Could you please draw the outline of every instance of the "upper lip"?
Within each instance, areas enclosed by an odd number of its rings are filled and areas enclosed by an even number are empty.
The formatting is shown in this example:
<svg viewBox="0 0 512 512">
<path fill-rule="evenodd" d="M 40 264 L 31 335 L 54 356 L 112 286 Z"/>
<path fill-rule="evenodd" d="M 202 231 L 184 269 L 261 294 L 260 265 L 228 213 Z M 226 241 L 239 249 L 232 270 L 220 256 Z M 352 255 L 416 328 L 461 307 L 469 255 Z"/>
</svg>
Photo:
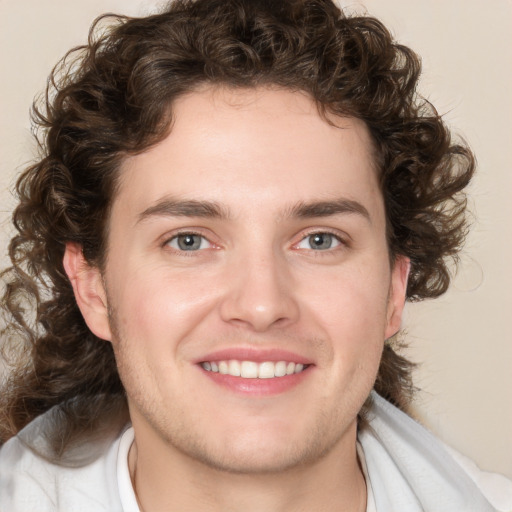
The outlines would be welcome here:
<svg viewBox="0 0 512 512">
<path fill-rule="evenodd" d="M 232 347 L 218 350 L 205 355 L 195 361 L 197 363 L 208 361 L 225 361 L 232 360 L 260 362 L 272 361 L 274 362 L 283 361 L 305 364 L 312 364 L 311 359 L 290 351 L 281 349 L 259 349 L 248 347 Z"/>
</svg>

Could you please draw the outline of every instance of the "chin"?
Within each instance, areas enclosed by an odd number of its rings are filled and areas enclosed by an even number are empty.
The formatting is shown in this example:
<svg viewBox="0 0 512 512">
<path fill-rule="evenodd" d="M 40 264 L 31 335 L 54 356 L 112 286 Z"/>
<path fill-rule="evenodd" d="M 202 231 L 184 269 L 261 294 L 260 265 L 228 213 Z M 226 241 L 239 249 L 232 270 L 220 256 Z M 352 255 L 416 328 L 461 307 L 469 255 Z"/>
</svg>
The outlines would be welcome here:
<svg viewBox="0 0 512 512">
<path fill-rule="evenodd" d="M 283 473 L 313 462 L 317 457 L 312 458 L 311 454 L 307 454 L 300 450 L 294 452 L 293 448 L 289 447 L 278 452 L 268 446 L 264 450 L 260 449 L 251 449 L 239 450 L 235 453 L 230 450 L 230 453 L 212 453 L 204 452 L 198 455 L 198 460 L 205 465 L 218 471 L 235 474 L 246 475 L 258 475 Z"/>
<path fill-rule="evenodd" d="M 204 465 L 219 471 L 237 474 L 264 474 L 281 473 L 307 466 L 311 466 L 334 450 L 343 436 L 343 432 L 320 432 L 317 426 L 309 428 L 307 432 L 277 432 L 272 433 L 272 428 L 263 426 L 252 434 L 246 431 L 240 435 L 240 431 L 212 445 L 191 443 L 181 447 L 181 451 Z"/>
</svg>

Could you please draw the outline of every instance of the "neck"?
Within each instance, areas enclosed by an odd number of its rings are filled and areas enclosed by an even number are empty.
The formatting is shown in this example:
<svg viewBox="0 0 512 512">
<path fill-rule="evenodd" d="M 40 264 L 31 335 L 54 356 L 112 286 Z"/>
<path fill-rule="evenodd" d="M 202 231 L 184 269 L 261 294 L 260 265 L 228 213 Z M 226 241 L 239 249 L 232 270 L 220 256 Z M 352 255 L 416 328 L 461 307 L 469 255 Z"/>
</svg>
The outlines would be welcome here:
<svg viewBox="0 0 512 512">
<path fill-rule="evenodd" d="M 366 508 L 366 484 L 357 458 L 355 425 L 351 432 L 332 450 L 314 463 L 304 466 L 294 467 L 278 473 L 256 474 L 236 474 L 212 468 L 167 446 L 164 458 L 161 445 L 156 452 L 149 446 L 138 446 L 135 441 L 129 453 L 130 473 L 141 512 L 170 511 L 178 510 L 204 512 L 223 512 L 243 510 L 247 512 L 288 512 L 313 511 L 332 512 L 342 510 L 349 512 L 364 512 Z"/>
</svg>

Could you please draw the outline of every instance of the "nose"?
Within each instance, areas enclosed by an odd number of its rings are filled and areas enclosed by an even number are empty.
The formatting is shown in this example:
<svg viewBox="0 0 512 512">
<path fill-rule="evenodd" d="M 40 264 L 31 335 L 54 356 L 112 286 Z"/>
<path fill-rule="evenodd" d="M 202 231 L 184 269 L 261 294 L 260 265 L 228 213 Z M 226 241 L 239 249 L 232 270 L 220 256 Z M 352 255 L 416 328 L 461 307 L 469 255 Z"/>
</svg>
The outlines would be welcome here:
<svg viewBox="0 0 512 512">
<path fill-rule="evenodd" d="M 221 306 L 221 316 L 224 321 L 233 324 L 246 327 L 256 332 L 263 332 L 274 327 L 284 327 L 295 322 L 299 315 L 299 306 L 294 293 L 295 289 L 293 278 L 284 258 L 280 258 L 271 253 L 263 257 L 254 255 L 242 258 L 230 266 L 227 278 L 227 291 L 223 298 Z"/>
</svg>

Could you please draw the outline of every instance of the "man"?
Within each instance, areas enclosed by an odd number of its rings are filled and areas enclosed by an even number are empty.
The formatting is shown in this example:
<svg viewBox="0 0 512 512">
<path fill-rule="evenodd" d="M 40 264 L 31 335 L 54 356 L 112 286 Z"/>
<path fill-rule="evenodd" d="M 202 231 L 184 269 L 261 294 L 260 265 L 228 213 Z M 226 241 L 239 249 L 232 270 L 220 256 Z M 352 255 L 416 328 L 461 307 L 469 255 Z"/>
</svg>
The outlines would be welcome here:
<svg viewBox="0 0 512 512">
<path fill-rule="evenodd" d="M 438 296 L 448 288 L 447 259 L 459 249 L 465 232 L 463 190 L 473 175 L 473 158 L 468 148 L 451 143 L 448 131 L 432 107 L 415 96 L 420 63 L 410 50 L 393 42 L 385 28 L 373 18 L 346 18 L 330 1 L 280 1 L 202 0 L 172 3 L 163 14 L 141 19 L 121 19 L 107 31 L 97 30 L 75 61 L 56 71 L 46 108 L 37 117 L 45 131 L 45 156 L 20 177 L 14 221 L 19 233 L 10 244 L 13 266 L 6 271 L 5 310 L 13 318 L 5 334 L 20 332 L 30 349 L 28 361 L 23 354 L 2 395 L 2 437 L 6 441 L 0 452 L 0 510 L 17 511 L 314 510 L 329 511 L 502 510 L 507 481 L 475 472 L 399 409 L 407 410 L 411 393 L 410 364 L 392 348 L 406 300 Z M 37 306 L 34 326 L 23 309 L 26 299 Z"/>
</svg>

